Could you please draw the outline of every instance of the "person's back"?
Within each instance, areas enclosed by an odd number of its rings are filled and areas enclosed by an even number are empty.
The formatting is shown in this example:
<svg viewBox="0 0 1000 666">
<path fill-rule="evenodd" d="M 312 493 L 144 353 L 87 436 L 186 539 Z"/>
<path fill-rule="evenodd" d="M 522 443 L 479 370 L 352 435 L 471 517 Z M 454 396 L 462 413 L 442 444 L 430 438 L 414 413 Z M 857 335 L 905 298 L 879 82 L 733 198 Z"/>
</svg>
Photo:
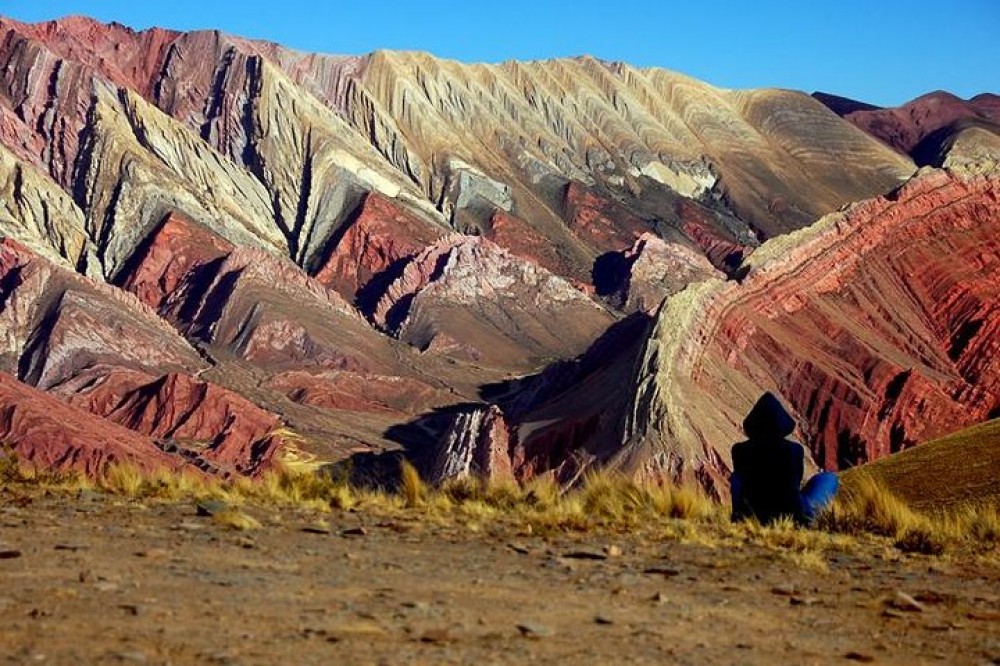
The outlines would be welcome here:
<svg viewBox="0 0 1000 666">
<path fill-rule="evenodd" d="M 836 476 L 829 473 L 823 473 L 813 478 L 804 490 L 800 490 L 804 471 L 804 451 L 801 445 L 786 438 L 794 431 L 795 422 L 775 396 L 766 392 L 757 402 L 742 424 L 748 440 L 732 446 L 733 470 L 731 481 L 733 500 L 733 520 L 755 517 L 764 524 L 785 516 L 790 517 L 798 522 L 807 523 L 813 520 L 820 509 L 831 501 L 837 486 Z"/>
<path fill-rule="evenodd" d="M 735 476 L 738 481 L 738 498 L 734 496 L 734 518 L 754 517 L 765 523 L 784 515 L 797 516 L 801 511 L 799 491 L 803 475 L 804 457 L 800 445 L 784 439 L 794 431 L 795 423 L 772 393 L 764 393 L 743 422 L 743 428 L 749 440 L 734 445 L 732 452 Z"/>
</svg>

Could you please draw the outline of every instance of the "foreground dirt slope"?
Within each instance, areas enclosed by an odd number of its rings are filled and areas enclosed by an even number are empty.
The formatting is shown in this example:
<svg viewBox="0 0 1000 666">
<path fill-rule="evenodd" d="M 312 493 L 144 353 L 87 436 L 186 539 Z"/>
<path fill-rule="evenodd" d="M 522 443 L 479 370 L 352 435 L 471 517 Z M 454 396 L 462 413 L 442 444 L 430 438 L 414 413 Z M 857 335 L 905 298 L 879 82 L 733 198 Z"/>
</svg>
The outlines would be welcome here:
<svg viewBox="0 0 1000 666">
<path fill-rule="evenodd" d="M 249 533 L 236 533 L 195 515 L 194 506 L 121 504 L 104 497 L 19 499 L 6 494 L 0 512 L 0 644 L 10 663 L 219 663 L 223 664 L 530 663 L 823 664 L 840 662 L 986 664 L 1000 659 L 996 628 L 1000 618 L 1000 570 L 922 558 L 900 560 L 897 552 L 876 546 L 826 556 L 828 570 L 803 569 L 781 552 L 748 546 L 738 549 L 665 540 L 642 528 L 630 534 L 532 536 L 501 525 L 486 528 L 347 513 L 329 516 L 329 534 L 305 532 L 316 516 L 251 509 L 264 526 Z M 916 597 L 923 610 L 906 612 L 889 604 L 899 590 Z M 605 547 L 622 551 L 599 560 Z"/>
</svg>

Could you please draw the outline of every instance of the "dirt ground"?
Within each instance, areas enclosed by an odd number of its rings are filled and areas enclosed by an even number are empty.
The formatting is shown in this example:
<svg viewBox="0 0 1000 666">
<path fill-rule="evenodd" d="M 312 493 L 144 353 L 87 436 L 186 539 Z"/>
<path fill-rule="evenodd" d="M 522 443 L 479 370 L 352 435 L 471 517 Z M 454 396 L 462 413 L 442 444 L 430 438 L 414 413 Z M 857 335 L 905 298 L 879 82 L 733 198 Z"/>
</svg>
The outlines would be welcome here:
<svg viewBox="0 0 1000 666">
<path fill-rule="evenodd" d="M 750 545 L 738 548 L 675 540 L 659 541 L 638 533 L 531 535 L 512 525 L 473 527 L 336 511 L 325 517 L 329 529 L 316 529 L 316 516 L 290 511 L 246 508 L 263 526 L 242 533 L 197 515 L 195 505 L 125 502 L 95 494 L 83 498 L 41 497 L 30 501 L 0 494 L 0 663 L 102 664 L 107 663 L 190 664 L 428 664 L 457 663 L 666 664 L 885 663 L 1000 664 L 1000 569 L 971 561 L 891 556 L 884 546 L 825 555 L 826 568 L 799 564 L 773 549 Z"/>
</svg>

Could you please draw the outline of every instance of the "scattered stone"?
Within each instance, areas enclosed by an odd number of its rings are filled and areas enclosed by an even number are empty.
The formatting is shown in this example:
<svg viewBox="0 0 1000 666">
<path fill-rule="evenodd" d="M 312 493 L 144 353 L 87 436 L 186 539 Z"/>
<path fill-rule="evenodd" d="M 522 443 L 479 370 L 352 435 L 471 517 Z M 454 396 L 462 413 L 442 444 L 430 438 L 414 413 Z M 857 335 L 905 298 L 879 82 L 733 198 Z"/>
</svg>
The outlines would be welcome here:
<svg viewBox="0 0 1000 666">
<path fill-rule="evenodd" d="M 359 526 L 354 528 L 349 528 L 339 531 L 340 536 L 346 537 L 359 536 L 366 536 L 369 532 L 363 527 Z"/>
<path fill-rule="evenodd" d="M 111 592 L 119 590 L 119 585 L 115 583 L 107 581 L 100 581 L 95 584 L 96 589 L 101 592 Z"/>
<path fill-rule="evenodd" d="M 185 521 L 172 526 L 171 530 L 178 531 L 200 531 L 205 529 L 204 525 L 198 523 L 188 522 Z"/>
<path fill-rule="evenodd" d="M 147 663 L 148 659 L 144 652 L 137 651 L 132 651 L 128 652 L 118 652 L 113 654 L 112 657 L 119 661 L 134 663 Z"/>
<path fill-rule="evenodd" d="M 561 557 L 568 559 L 589 560 L 605 560 L 609 557 L 608 553 L 602 550 L 581 549 L 565 553 Z"/>
<path fill-rule="evenodd" d="M 327 535 L 331 534 L 331 528 L 327 525 L 320 523 L 315 524 L 307 526 L 302 528 L 303 532 L 307 533 L 323 535 Z"/>
<path fill-rule="evenodd" d="M 81 583 L 88 583 L 93 577 L 93 573 L 89 570 L 81 570 L 78 574 L 78 581 Z"/>
<path fill-rule="evenodd" d="M 170 553 L 167 550 L 159 548 L 151 548 L 149 549 L 141 550 L 134 553 L 135 556 L 140 558 L 157 559 L 164 559 L 168 557 Z"/>
<path fill-rule="evenodd" d="M 229 509 L 229 505 L 225 502 L 218 500 L 204 500 L 197 503 L 196 508 L 196 515 L 200 517 L 211 517 L 221 513 Z"/>
<path fill-rule="evenodd" d="M 904 613 L 899 611 L 892 608 L 887 608 L 883 610 L 882 614 L 884 617 L 900 619 L 906 617 Z"/>
<path fill-rule="evenodd" d="M 678 575 L 682 572 L 676 568 L 664 566 L 652 566 L 643 570 L 643 574 L 656 575 L 661 575 L 667 577 L 673 577 Z"/>
<path fill-rule="evenodd" d="M 772 594 L 783 596 L 788 596 L 790 597 L 796 594 L 797 591 L 795 586 L 791 584 L 783 584 L 775 586 L 771 589 Z"/>
<path fill-rule="evenodd" d="M 614 619 L 607 614 L 603 613 L 600 613 L 595 616 L 594 620 L 596 624 L 601 625 L 609 625 L 614 624 Z"/>
<path fill-rule="evenodd" d="M 1000 622 L 1000 611 L 973 609 L 966 614 L 966 617 L 971 620 L 995 622 Z"/>
<path fill-rule="evenodd" d="M 609 558 L 613 558 L 620 557 L 623 553 L 622 549 L 616 545 L 609 545 L 605 547 L 605 552 Z"/>
<path fill-rule="evenodd" d="M 541 624 L 533 622 L 524 622 L 516 625 L 521 634 L 528 638 L 540 638 L 553 636 L 555 633 L 553 629 Z"/>
<path fill-rule="evenodd" d="M 82 550 L 87 549 L 87 545 L 78 544 L 62 543 L 54 545 L 53 549 L 59 551 L 67 551 L 74 552 Z"/>
<path fill-rule="evenodd" d="M 0 559 L 11 559 L 18 558 L 22 556 L 22 551 L 18 549 L 8 546 L 0 545 Z"/>
<path fill-rule="evenodd" d="M 662 592 L 656 592 L 651 598 L 652 602 L 657 605 L 661 605 L 665 604 L 668 600 L 667 596 Z"/>
<path fill-rule="evenodd" d="M 140 607 L 136 604 L 125 603 L 127 604 L 119 604 L 118 608 L 122 610 L 129 615 L 135 616 L 139 615 L 140 611 Z"/>
<path fill-rule="evenodd" d="M 350 622 L 334 626 L 329 629 L 327 640 L 331 642 L 337 642 L 354 638 L 369 640 L 386 633 L 384 629 L 376 623 L 369 621 L 361 621 L 359 622 Z"/>
<path fill-rule="evenodd" d="M 875 662 L 875 658 L 873 655 L 856 651 L 850 651 L 844 655 L 844 658 L 849 660 L 854 661 L 865 663 Z"/>
<path fill-rule="evenodd" d="M 813 606 L 819 604 L 820 600 L 814 597 L 790 596 L 789 601 L 790 605 L 795 606 Z"/>
<path fill-rule="evenodd" d="M 425 643 L 429 643 L 437 645 L 445 645 L 454 641 L 454 637 L 447 628 L 434 628 L 426 630 L 421 636 L 419 640 Z"/>
<path fill-rule="evenodd" d="M 507 547 L 519 554 L 526 554 L 530 553 L 530 549 L 526 546 L 521 544 L 511 542 L 507 544 Z"/>
<path fill-rule="evenodd" d="M 926 604 L 940 604 L 955 598 L 951 595 L 941 594 L 941 593 L 934 591 L 924 591 L 913 595 L 913 598 L 919 602 Z"/>
<path fill-rule="evenodd" d="M 910 612 L 924 612 L 925 606 L 910 595 L 901 591 L 897 591 L 892 599 L 887 603 L 890 607 L 898 610 Z"/>
<path fill-rule="evenodd" d="M 241 547 L 245 549 L 251 549 L 256 548 L 256 543 L 252 537 L 246 536 L 242 536 L 236 540 L 236 544 Z"/>
</svg>

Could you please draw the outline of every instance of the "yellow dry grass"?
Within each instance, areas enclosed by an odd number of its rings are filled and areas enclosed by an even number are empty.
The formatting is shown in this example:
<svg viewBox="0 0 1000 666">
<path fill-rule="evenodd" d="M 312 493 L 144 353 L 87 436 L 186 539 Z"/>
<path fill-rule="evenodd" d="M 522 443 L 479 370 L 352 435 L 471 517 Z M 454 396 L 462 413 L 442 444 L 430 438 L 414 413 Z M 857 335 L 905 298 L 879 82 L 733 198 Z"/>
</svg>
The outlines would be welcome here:
<svg viewBox="0 0 1000 666">
<path fill-rule="evenodd" d="M 256 519 L 248 514 L 238 509 L 230 508 L 214 514 L 211 519 L 219 525 L 240 531 L 244 531 L 256 529 L 261 526 L 260 522 Z"/>
<path fill-rule="evenodd" d="M 888 489 L 901 500 L 914 509 L 931 513 L 946 511 L 960 512 L 969 504 L 1000 506 L 1000 418 L 992 421 L 959 431 L 852 470 L 845 471 L 841 476 L 844 487 L 849 488 L 857 481 L 870 477 Z"/>
<path fill-rule="evenodd" d="M 399 488 L 394 492 L 359 488 L 323 472 L 280 467 L 256 479 L 219 480 L 188 472 L 160 471 L 149 473 L 124 463 L 111 464 L 93 482 L 76 473 L 44 473 L 19 466 L 13 455 L 0 456 L 0 488 L 16 485 L 75 492 L 88 487 L 131 499 L 171 501 L 219 499 L 231 507 L 214 517 L 218 523 L 237 529 L 255 529 L 256 521 L 238 508 L 245 504 L 267 507 L 288 507 L 318 513 L 346 510 L 363 511 L 379 515 L 405 515 L 408 519 L 460 523 L 474 531 L 494 522 L 532 533 L 607 531 L 640 531 L 652 539 L 669 539 L 737 549 L 749 544 L 767 547 L 798 566 L 818 570 L 826 566 L 825 553 L 851 550 L 861 540 L 879 539 L 897 551 L 935 555 L 958 550 L 996 555 L 1000 546 L 1000 517 L 995 504 L 961 504 L 931 513 L 914 508 L 886 486 L 883 475 L 853 471 L 833 506 L 822 516 L 817 529 L 803 529 L 786 520 L 763 526 L 754 522 L 730 524 L 727 507 L 709 498 L 697 488 L 667 483 L 643 484 L 615 472 L 590 472 L 577 487 L 565 491 L 549 476 L 523 483 L 488 483 L 470 478 L 450 480 L 439 487 L 429 487 L 410 463 L 403 463 Z"/>
</svg>

